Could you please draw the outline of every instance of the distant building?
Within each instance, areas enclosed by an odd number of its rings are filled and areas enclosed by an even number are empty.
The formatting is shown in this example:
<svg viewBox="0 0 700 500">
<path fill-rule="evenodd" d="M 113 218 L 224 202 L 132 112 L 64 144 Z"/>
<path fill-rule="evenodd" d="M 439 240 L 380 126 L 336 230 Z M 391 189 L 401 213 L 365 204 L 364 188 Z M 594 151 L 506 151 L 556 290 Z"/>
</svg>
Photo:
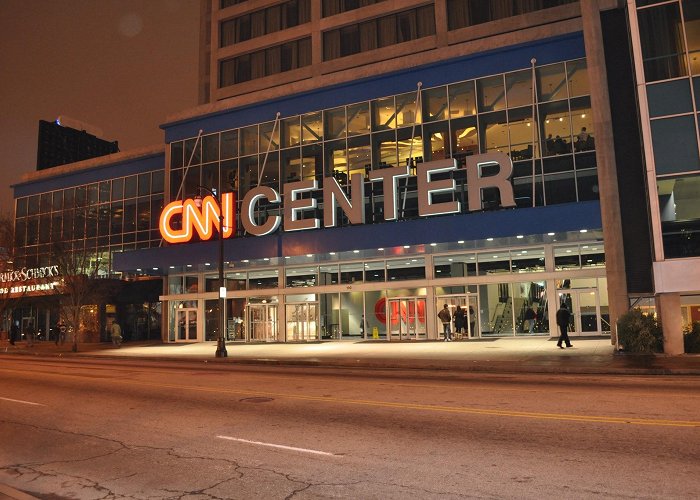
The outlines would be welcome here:
<svg viewBox="0 0 700 500">
<path fill-rule="evenodd" d="M 37 171 L 52 167 L 76 162 L 119 152 L 118 141 L 107 141 L 93 135 L 84 130 L 80 130 L 62 125 L 58 121 L 52 122 L 40 120 L 39 127 L 37 161 Z"/>
</svg>

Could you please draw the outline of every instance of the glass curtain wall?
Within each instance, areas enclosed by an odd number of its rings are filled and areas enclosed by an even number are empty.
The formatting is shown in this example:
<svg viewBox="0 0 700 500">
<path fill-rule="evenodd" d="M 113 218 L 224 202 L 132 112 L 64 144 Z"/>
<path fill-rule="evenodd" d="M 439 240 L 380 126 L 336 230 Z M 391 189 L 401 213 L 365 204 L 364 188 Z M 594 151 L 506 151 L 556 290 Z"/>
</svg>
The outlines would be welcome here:
<svg viewBox="0 0 700 500">
<path fill-rule="evenodd" d="M 514 162 L 513 185 L 517 207 L 530 207 L 599 199 L 595 150 L 596 132 L 593 128 L 586 60 L 578 59 L 536 67 L 533 92 L 532 70 L 527 69 L 423 89 L 420 96 L 413 92 L 282 118 L 277 124 L 271 121 L 236 129 L 171 143 L 170 187 L 172 199 L 191 196 L 199 185 L 236 192 L 239 206 L 245 194 L 256 185 L 267 185 L 281 192 L 284 183 L 298 180 L 317 180 L 320 186 L 324 177 L 333 176 L 344 187 L 355 172 L 366 176 L 371 170 L 445 158 L 455 158 L 462 166 L 467 156 L 494 151 L 507 153 Z M 366 221 L 382 222 L 382 185 L 365 180 Z M 410 178 L 399 190 L 399 219 L 417 217 L 416 179 Z M 463 201 L 463 211 L 468 207 L 466 180 L 463 169 L 454 174 L 457 189 L 454 195 Z M 262 203 L 255 215 L 261 217 L 266 213 L 278 214 L 279 206 Z M 483 201 L 484 209 L 498 208 L 498 199 Z M 321 192 L 316 195 L 319 209 L 324 206 Z"/>
</svg>

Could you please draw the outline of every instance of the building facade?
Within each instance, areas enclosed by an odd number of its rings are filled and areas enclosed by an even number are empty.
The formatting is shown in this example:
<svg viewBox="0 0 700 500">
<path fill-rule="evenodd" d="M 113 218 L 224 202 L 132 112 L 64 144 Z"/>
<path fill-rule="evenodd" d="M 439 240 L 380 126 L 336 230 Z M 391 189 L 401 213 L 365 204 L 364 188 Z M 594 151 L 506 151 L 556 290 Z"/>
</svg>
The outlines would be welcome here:
<svg viewBox="0 0 700 500">
<path fill-rule="evenodd" d="M 27 258 L 40 262 L 53 235 L 63 233 L 71 216 L 74 245 L 88 244 L 108 257 L 110 271 L 130 279 L 161 278 L 161 337 L 169 343 L 219 339 L 244 342 L 293 342 L 354 339 L 403 340 L 441 339 L 444 334 L 437 312 L 444 307 L 466 311 L 460 338 L 556 334 L 554 315 L 562 301 L 573 311 L 571 328 L 575 335 L 614 335 L 614 320 L 633 303 L 653 304 L 661 275 L 657 238 L 650 237 L 649 223 L 658 207 L 646 202 L 651 173 L 644 164 L 650 119 L 637 121 L 637 98 L 649 84 L 640 84 L 634 26 L 638 6 L 616 1 L 362 1 L 335 0 L 247 1 L 216 0 L 202 3 L 202 50 L 209 62 L 200 68 L 200 100 L 207 103 L 172 117 L 164 125 L 165 149 L 153 156 L 141 152 L 129 156 L 132 180 L 124 176 L 122 156 L 73 165 L 73 177 L 32 177 L 16 187 L 18 243 Z M 692 289 L 660 301 L 680 318 L 680 302 L 694 303 Z M 67 189 L 88 201 L 54 208 L 54 195 Z M 682 117 L 696 123 L 693 99 Z M 218 271 L 220 259 L 225 279 L 222 301 Z M 537 314 L 534 322 L 526 319 L 529 308 Z"/>
</svg>

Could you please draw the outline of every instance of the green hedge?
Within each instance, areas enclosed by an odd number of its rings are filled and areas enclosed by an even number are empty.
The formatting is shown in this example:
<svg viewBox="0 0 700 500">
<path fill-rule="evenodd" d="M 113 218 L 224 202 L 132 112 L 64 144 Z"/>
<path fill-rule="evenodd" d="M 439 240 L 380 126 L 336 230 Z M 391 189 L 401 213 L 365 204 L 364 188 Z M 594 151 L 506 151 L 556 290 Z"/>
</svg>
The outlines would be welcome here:
<svg viewBox="0 0 700 500">
<path fill-rule="evenodd" d="M 632 353 L 650 353 L 663 352 L 663 335 L 662 330 L 658 322 L 654 316 L 645 314 L 638 308 L 634 308 L 622 315 L 619 320 L 617 329 L 618 341 L 621 350 Z"/>
<path fill-rule="evenodd" d="M 700 353 L 700 322 L 694 322 L 691 327 L 684 330 L 684 347 L 685 353 Z"/>
</svg>

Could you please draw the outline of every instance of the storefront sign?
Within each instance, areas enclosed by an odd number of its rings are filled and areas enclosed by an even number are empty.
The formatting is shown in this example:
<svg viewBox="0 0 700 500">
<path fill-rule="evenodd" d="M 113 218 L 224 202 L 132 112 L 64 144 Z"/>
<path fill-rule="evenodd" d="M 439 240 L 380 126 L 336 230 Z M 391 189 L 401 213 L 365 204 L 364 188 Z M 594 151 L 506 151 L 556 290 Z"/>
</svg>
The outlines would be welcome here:
<svg viewBox="0 0 700 500">
<path fill-rule="evenodd" d="M 0 294 L 17 294 L 29 292 L 52 290 L 59 283 L 55 281 L 51 282 L 24 284 L 28 281 L 32 281 L 59 276 L 59 272 L 57 264 L 51 266 L 47 266 L 35 268 L 28 268 L 24 267 L 18 270 L 0 272 Z"/>
<path fill-rule="evenodd" d="M 282 204 L 281 196 L 275 189 L 265 186 L 256 187 L 247 192 L 242 203 L 241 223 L 247 232 L 258 237 L 275 232 L 282 225 L 284 231 L 319 229 L 321 222 L 318 218 L 303 216 L 317 208 L 317 200 L 310 194 L 320 188 L 316 180 L 304 180 L 284 184 L 284 198 L 283 215 L 269 215 L 263 222 L 258 222 L 254 216 L 258 203 L 265 199 L 268 204 Z M 219 208 L 214 197 L 207 196 L 199 209 L 193 200 L 175 201 L 165 207 L 160 218 L 160 231 L 164 239 L 171 243 L 187 242 L 193 238 L 193 227 L 203 241 L 212 238 L 214 226 L 219 231 Z M 487 189 L 498 189 L 502 207 L 515 207 L 512 185 L 509 180 L 513 170 L 511 159 L 503 153 L 487 153 L 466 158 L 466 169 L 469 206 L 469 212 L 482 210 L 482 190 Z M 435 195 L 454 192 L 456 188 L 454 179 L 432 180 L 435 175 L 454 171 L 459 168 L 455 158 L 416 164 L 416 173 L 419 216 L 423 217 L 461 212 L 460 201 L 440 202 L 433 201 Z M 361 173 L 351 175 L 349 197 L 333 177 L 324 178 L 322 187 L 324 203 L 323 227 L 333 227 L 337 225 L 336 208 L 340 207 L 351 224 L 364 224 L 364 179 Z M 383 187 L 384 220 L 389 221 L 398 219 L 398 180 L 410 177 L 409 166 L 372 170 L 367 178 L 371 182 L 381 182 Z M 224 238 L 231 237 L 235 228 L 235 205 L 233 193 L 225 193 L 222 200 L 224 223 Z M 182 228 L 172 228 L 172 218 L 176 215 L 182 215 Z M 485 171 L 497 171 L 492 175 L 485 175 Z"/>
</svg>

